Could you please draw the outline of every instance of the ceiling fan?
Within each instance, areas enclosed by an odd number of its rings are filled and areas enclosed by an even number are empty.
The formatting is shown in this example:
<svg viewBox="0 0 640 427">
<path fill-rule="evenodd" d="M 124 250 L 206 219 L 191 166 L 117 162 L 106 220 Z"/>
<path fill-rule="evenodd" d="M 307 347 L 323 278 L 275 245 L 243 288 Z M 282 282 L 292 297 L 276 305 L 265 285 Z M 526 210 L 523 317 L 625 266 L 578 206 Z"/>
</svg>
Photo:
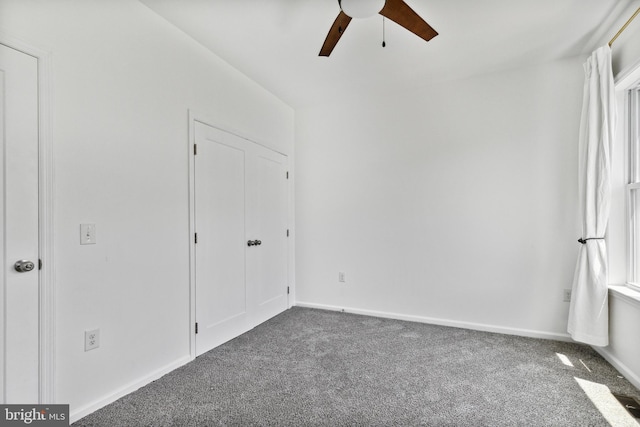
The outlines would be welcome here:
<svg viewBox="0 0 640 427">
<path fill-rule="evenodd" d="M 427 41 L 439 34 L 402 0 L 338 0 L 341 11 L 332 26 L 320 51 L 319 56 L 329 56 L 349 24 L 352 18 L 365 18 L 374 15 L 378 13 L 383 16 L 393 21 Z"/>
</svg>

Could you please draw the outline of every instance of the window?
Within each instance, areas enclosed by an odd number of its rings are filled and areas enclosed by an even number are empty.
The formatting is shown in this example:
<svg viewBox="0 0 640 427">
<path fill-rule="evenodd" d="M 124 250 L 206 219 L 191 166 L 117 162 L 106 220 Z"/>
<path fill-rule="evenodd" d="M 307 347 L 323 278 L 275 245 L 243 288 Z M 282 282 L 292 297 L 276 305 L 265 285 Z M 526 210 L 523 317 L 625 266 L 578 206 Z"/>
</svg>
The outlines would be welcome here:
<svg viewBox="0 0 640 427">
<path fill-rule="evenodd" d="M 628 268 L 627 279 L 628 285 L 640 291 L 640 84 L 628 91 L 628 136 L 628 179 L 626 187 L 628 212 L 627 214 L 628 240 Z"/>
</svg>

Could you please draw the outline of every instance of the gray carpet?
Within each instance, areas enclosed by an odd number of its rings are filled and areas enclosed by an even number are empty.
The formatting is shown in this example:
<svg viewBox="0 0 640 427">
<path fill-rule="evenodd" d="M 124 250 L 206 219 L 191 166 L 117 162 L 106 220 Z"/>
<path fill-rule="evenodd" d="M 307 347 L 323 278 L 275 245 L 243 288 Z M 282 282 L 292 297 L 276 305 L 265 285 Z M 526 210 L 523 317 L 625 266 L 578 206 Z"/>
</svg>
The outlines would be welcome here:
<svg viewBox="0 0 640 427">
<path fill-rule="evenodd" d="M 303 308 L 293 308 L 249 332 L 207 353 L 156 381 L 76 422 L 74 426 L 355 426 L 605 426 L 610 425 L 579 385 L 576 378 L 608 386 L 611 391 L 640 398 L 640 392 L 588 346 L 527 338 Z M 573 367 L 563 364 L 556 353 L 566 355 Z"/>
</svg>

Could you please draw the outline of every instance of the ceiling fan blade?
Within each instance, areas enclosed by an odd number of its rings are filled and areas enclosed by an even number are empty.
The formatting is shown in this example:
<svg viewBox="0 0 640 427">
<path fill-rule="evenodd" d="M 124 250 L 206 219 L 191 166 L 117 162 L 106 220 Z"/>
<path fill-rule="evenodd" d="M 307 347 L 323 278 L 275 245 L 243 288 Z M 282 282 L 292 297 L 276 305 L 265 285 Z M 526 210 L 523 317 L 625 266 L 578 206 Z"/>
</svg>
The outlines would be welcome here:
<svg viewBox="0 0 640 427">
<path fill-rule="evenodd" d="M 334 22 L 327 36 L 319 54 L 319 56 L 329 56 L 349 24 L 352 18 L 346 15 L 344 12 L 340 11 L 340 13 Z"/>
<path fill-rule="evenodd" d="M 412 9 L 402 0 L 386 0 L 385 5 L 379 14 L 395 22 L 415 34 L 427 41 L 439 34 Z"/>
</svg>

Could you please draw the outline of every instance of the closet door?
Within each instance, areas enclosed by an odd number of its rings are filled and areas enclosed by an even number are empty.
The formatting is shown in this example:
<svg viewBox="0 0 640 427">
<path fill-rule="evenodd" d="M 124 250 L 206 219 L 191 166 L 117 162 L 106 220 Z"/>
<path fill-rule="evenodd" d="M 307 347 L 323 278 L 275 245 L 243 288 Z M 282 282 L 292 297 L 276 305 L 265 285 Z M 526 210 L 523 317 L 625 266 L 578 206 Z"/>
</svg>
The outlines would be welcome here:
<svg viewBox="0 0 640 427">
<path fill-rule="evenodd" d="M 247 193 L 246 188 L 247 142 L 215 128 L 196 122 L 195 127 L 195 139 L 197 146 L 197 154 L 194 161 L 195 173 L 195 227 L 198 241 L 195 245 L 196 315 L 197 328 L 196 341 L 196 356 L 203 353 L 245 332 L 251 327 L 247 308 L 246 255 L 245 217 Z"/>
<path fill-rule="evenodd" d="M 265 321 L 287 309 L 288 303 L 287 286 L 288 282 L 287 255 L 287 208 L 288 204 L 287 177 L 287 160 L 286 156 L 256 145 L 251 159 L 248 180 L 251 196 L 248 202 L 247 228 L 253 239 L 261 243 L 248 249 L 248 259 L 247 279 L 251 284 L 251 304 L 253 324 L 256 325 Z"/>
<path fill-rule="evenodd" d="M 287 157 L 234 135 L 196 121 L 194 130 L 197 153 L 194 158 L 195 229 L 197 236 L 195 247 L 195 305 L 197 329 L 196 340 L 196 356 L 201 354 L 235 337 L 287 309 L 288 261 L 287 222 L 288 191 L 287 180 Z"/>
</svg>

